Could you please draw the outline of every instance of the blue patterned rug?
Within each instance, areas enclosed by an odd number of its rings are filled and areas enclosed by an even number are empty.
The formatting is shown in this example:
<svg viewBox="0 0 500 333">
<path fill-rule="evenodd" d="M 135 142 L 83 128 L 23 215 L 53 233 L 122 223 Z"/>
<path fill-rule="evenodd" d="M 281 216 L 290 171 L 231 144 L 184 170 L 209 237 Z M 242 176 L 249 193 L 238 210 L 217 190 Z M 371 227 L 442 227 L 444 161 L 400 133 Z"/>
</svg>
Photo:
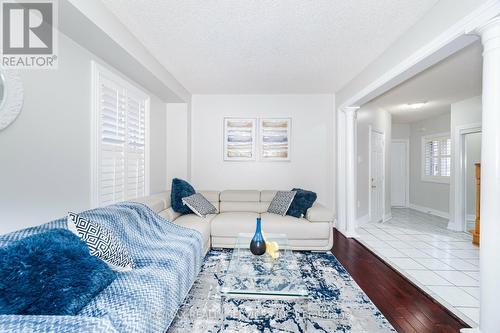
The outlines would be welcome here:
<svg viewBox="0 0 500 333">
<path fill-rule="evenodd" d="M 202 332 L 336 332 L 362 333 L 395 332 L 391 325 L 353 280 L 345 269 L 331 253 L 294 252 L 300 264 L 301 274 L 309 291 L 309 299 L 303 304 L 288 301 L 252 300 L 231 299 L 222 303 L 219 291 L 232 254 L 232 250 L 212 250 L 207 254 L 201 272 L 168 331 L 169 333 Z"/>
</svg>

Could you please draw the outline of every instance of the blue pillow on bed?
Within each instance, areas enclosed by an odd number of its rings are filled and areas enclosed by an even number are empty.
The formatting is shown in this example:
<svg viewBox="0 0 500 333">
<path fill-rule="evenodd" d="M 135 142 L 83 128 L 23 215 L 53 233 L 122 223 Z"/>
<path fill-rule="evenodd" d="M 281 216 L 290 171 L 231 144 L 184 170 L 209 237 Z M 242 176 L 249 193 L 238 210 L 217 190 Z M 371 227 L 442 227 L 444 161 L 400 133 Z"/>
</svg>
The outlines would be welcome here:
<svg viewBox="0 0 500 333">
<path fill-rule="evenodd" d="M 296 193 L 290 206 L 286 214 L 295 217 L 300 218 L 306 215 L 307 211 L 313 204 L 317 200 L 317 195 L 315 192 L 304 190 L 299 188 L 295 188 L 291 190 L 296 192 Z"/>
<path fill-rule="evenodd" d="M 196 193 L 194 188 L 187 182 L 177 178 L 172 179 L 171 194 L 171 205 L 173 210 L 178 213 L 183 214 L 189 214 L 193 212 L 188 206 L 183 203 L 182 199 L 186 197 L 190 196 Z"/>
<path fill-rule="evenodd" d="M 87 245 L 68 229 L 54 229 L 49 231 L 27 237 L 0 249 L 0 314 L 31 315 L 75 315 L 93 298 L 116 278 L 116 274 L 109 268 L 107 264 L 98 258 L 90 255 Z"/>
</svg>

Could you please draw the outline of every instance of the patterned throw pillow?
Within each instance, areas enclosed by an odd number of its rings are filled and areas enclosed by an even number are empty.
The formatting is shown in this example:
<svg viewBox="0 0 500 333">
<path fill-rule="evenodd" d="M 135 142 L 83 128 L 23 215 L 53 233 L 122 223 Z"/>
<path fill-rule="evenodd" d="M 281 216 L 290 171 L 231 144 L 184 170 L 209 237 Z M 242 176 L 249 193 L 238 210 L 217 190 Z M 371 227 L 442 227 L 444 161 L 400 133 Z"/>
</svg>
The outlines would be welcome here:
<svg viewBox="0 0 500 333">
<path fill-rule="evenodd" d="M 296 192 L 294 191 L 278 191 L 271 202 L 271 203 L 267 211 L 267 212 L 285 216 L 295 196 Z"/>
<path fill-rule="evenodd" d="M 99 258 L 108 264 L 111 269 L 122 272 L 131 271 L 133 267 L 133 260 L 123 243 L 108 229 L 96 222 L 84 218 L 74 213 L 69 212 L 67 217 L 68 229 L 85 241 L 89 249 L 90 254 Z"/>
<path fill-rule="evenodd" d="M 197 215 L 204 218 L 209 214 L 217 214 L 217 208 L 210 203 L 201 193 L 196 193 L 190 196 L 182 198 L 183 205 L 184 204 L 187 206 Z"/>
</svg>

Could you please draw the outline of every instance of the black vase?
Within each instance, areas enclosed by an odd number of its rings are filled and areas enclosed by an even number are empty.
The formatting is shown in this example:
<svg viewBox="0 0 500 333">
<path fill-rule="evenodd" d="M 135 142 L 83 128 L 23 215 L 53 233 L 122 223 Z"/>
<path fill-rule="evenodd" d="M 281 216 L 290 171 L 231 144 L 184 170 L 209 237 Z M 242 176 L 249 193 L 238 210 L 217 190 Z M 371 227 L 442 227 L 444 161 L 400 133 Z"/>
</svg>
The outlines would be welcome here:
<svg viewBox="0 0 500 333">
<path fill-rule="evenodd" d="M 257 218 L 256 225 L 256 230 L 250 244 L 250 250 L 252 254 L 257 255 L 263 255 L 266 251 L 266 245 L 264 239 L 262 235 L 261 226 L 261 218 Z"/>
</svg>

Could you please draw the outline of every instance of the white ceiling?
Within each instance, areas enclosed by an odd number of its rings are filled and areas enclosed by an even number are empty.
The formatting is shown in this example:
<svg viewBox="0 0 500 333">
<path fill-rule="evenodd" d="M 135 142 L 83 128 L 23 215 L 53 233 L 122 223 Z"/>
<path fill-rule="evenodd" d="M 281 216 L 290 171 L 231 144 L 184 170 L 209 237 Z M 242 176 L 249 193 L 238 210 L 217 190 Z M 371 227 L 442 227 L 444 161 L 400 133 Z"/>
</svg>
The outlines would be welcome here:
<svg viewBox="0 0 500 333">
<path fill-rule="evenodd" d="M 244 0 L 102 0 L 168 70 L 192 93 L 250 94 L 255 93 L 332 93 L 339 89 L 376 58 L 410 27 L 418 21 L 438 0 Z"/>
<path fill-rule="evenodd" d="M 482 47 L 478 41 L 471 45 L 398 86 L 369 103 L 370 107 L 386 110 L 392 114 L 393 123 L 409 123 L 418 121 L 444 113 L 450 112 L 450 104 L 481 94 L 482 90 Z M 409 109 L 408 104 L 427 102 L 422 108 L 415 110 Z"/>
</svg>

